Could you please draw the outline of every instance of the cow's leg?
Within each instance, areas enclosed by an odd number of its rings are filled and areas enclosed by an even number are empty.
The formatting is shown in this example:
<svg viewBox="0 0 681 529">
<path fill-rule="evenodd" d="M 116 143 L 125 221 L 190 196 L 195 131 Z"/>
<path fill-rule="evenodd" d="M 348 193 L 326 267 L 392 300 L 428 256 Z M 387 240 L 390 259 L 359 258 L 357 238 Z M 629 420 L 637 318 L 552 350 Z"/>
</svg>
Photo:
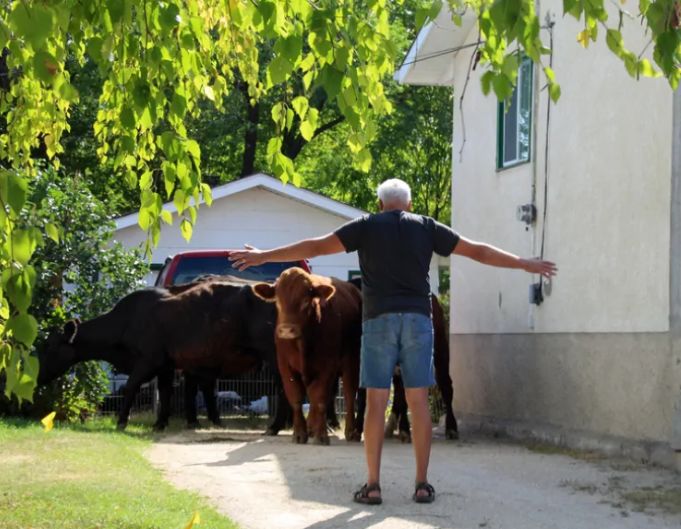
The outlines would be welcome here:
<svg viewBox="0 0 681 529">
<path fill-rule="evenodd" d="M 171 412 L 171 407 L 170 403 L 172 391 L 172 385 L 174 373 L 174 367 L 170 366 L 162 369 L 157 376 L 157 384 L 159 395 L 159 406 L 156 423 L 154 424 L 153 429 L 157 431 L 163 431 L 168 425 L 169 419 Z"/>
<path fill-rule="evenodd" d="M 355 414 L 355 401 L 359 384 L 359 357 L 350 353 L 346 353 L 343 358 L 343 386 L 345 405 L 345 437 L 346 441 L 361 441 L 361 431 L 358 427 L 358 421 Z"/>
<path fill-rule="evenodd" d="M 278 362 L 285 393 L 288 401 L 292 409 L 293 417 L 293 442 L 300 444 L 306 443 L 308 439 L 307 424 L 302 411 L 302 406 L 305 395 L 305 389 L 298 373 L 293 373 L 288 364 L 285 360 L 280 360 L 281 356 L 278 356 Z"/>
<path fill-rule="evenodd" d="M 329 440 L 327 428 L 327 410 L 329 395 L 333 387 L 333 379 L 336 375 L 337 371 L 333 370 L 331 375 L 323 376 L 321 374 L 308 386 L 307 391 L 310 402 L 310 411 L 308 415 L 308 430 L 311 436 L 314 437 L 316 444 L 329 445 Z"/>
<path fill-rule="evenodd" d="M 408 409 L 403 381 L 400 374 L 393 374 L 393 385 L 394 389 L 393 396 L 393 410 L 398 420 L 399 439 L 403 442 L 411 442 L 410 426 L 407 413 Z"/>
<path fill-rule="evenodd" d="M 450 353 L 449 346 L 449 339 L 443 312 L 437 298 L 433 296 L 433 316 L 434 338 L 434 365 L 436 381 L 441 393 L 445 408 L 446 415 L 445 426 L 445 436 L 449 439 L 459 439 L 457 422 L 453 412 L 453 392 L 452 381 L 449 372 Z"/>
<path fill-rule="evenodd" d="M 327 424 L 330 429 L 334 430 L 339 428 L 340 426 L 336 411 L 336 396 L 338 392 L 338 378 L 335 378 L 333 384 L 332 391 L 330 392 L 327 404 Z"/>
<path fill-rule="evenodd" d="M 122 430 L 126 428 L 128 422 L 130 410 L 135 397 L 141 385 L 152 378 L 157 372 L 160 366 L 143 363 L 139 363 L 132 371 L 125 386 L 123 404 L 118 418 L 117 429 Z"/>
<path fill-rule="evenodd" d="M 436 369 L 435 373 L 437 384 L 440 390 L 445 408 L 445 438 L 454 440 L 459 438 L 457 421 L 453 412 L 453 387 L 451 378 L 448 369 Z"/>
<path fill-rule="evenodd" d="M 185 373 L 184 376 L 184 397 L 185 415 L 187 424 L 187 428 L 192 429 L 199 428 L 200 424 L 198 420 L 197 413 L 196 397 L 198 388 L 198 376 L 193 374 Z"/>
<path fill-rule="evenodd" d="M 215 391 L 215 387 L 216 379 L 213 377 L 208 377 L 200 381 L 200 388 L 203 395 L 206 407 L 208 419 L 216 426 L 221 426 L 222 424 L 219 411 L 217 405 L 217 399 Z"/>
<path fill-rule="evenodd" d="M 265 435 L 277 435 L 279 431 L 291 425 L 292 417 L 292 409 L 285 393 L 283 383 L 280 378 L 275 379 L 276 385 L 276 393 L 274 417 L 272 421 L 265 432 Z"/>
</svg>

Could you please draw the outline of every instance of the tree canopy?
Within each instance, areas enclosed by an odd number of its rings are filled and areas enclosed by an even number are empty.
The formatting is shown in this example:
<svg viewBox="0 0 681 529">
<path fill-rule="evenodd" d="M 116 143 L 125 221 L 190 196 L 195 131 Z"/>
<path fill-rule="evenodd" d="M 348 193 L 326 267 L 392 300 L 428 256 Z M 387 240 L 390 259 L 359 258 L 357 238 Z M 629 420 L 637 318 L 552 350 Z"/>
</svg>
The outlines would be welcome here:
<svg viewBox="0 0 681 529">
<path fill-rule="evenodd" d="M 45 236 L 59 240 L 62 227 L 50 223 L 43 231 L 20 222 L 38 159 L 48 160 L 58 169 L 65 148 L 78 149 L 78 145 L 68 144 L 69 116 L 87 103 L 97 108 L 94 129 L 98 161 L 111 173 L 111 182 L 123 182 L 140 194 L 140 226 L 148 231 L 150 244 L 157 244 L 161 222 L 173 222 L 161 205 L 171 199 L 178 209 L 182 234 L 189 239 L 201 199 L 210 204 L 210 188 L 201 176 L 201 147 L 191 128 L 207 106 L 222 107 L 228 94 L 239 94 L 252 108 L 265 98 L 271 98 L 271 133 L 264 155 L 276 175 L 297 185 L 302 179 L 292 160 L 303 145 L 330 123 L 323 119 L 341 119 L 348 130 L 347 146 L 356 170 L 367 172 L 372 164 L 371 144 L 378 131 L 377 119 L 393 109 L 383 84 L 396 63 L 398 46 L 390 34 L 390 15 L 396 4 L 385 0 L 89 0 L 0 0 L 0 295 L 0 372 L 5 371 L 7 392 L 30 400 L 38 367 L 30 352 L 38 326 L 29 309 L 37 276 L 30 260 Z M 540 36 L 540 24 L 533 0 L 447 0 L 456 22 L 467 9 L 476 14 L 480 33 L 480 62 L 488 69 L 482 78 L 482 89 L 508 98 L 515 82 L 520 51 L 539 63 L 548 51 Z M 658 75 L 651 61 L 626 49 L 622 37 L 624 5 L 613 4 L 620 17 L 612 25 L 603 0 L 564 0 L 564 12 L 585 22 L 578 39 L 586 46 L 603 29 L 609 49 L 621 58 L 632 76 Z M 674 88 L 679 82 L 679 4 L 677 0 L 639 0 L 637 16 L 652 38 L 654 63 Z M 71 74 L 70 61 L 96 71 L 102 80 L 101 91 L 94 97 Z M 442 3 L 427 1 L 413 14 L 416 26 L 436 16 Z M 557 100 L 561 92 L 550 67 L 543 65 L 552 99 Z M 336 118 L 321 111 L 331 104 Z"/>
</svg>

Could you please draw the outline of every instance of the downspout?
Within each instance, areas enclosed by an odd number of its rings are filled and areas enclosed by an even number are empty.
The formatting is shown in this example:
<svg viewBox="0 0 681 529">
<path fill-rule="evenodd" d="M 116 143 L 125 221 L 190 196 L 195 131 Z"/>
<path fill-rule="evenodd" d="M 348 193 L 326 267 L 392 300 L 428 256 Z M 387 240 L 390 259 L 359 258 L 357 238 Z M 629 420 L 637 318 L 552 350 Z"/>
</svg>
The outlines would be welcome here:
<svg viewBox="0 0 681 529">
<path fill-rule="evenodd" d="M 535 72 L 536 66 L 533 62 L 533 104 L 531 120 L 531 131 L 532 139 L 531 150 L 532 168 L 531 193 L 530 202 L 538 212 L 537 204 L 538 158 L 538 134 L 540 99 L 539 71 Z M 535 218 L 533 225 L 533 233 L 530 244 L 530 255 L 534 256 L 538 255 L 538 218 Z M 536 306 L 531 303 L 528 306 L 528 328 L 534 331 L 535 323 L 535 314 Z M 540 0 L 535 0 L 535 9 L 537 14 L 541 13 Z"/>
<path fill-rule="evenodd" d="M 673 386 L 676 390 L 676 400 L 673 405 L 670 446 L 675 452 L 677 469 L 681 470 L 681 389 L 681 316 L 681 90 L 677 89 L 673 95 L 672 153 L 671 182 L 670 227 L 670 316 L 669 323 L 670 345 L 670 364 L 673 374 Z"/>
</svg>

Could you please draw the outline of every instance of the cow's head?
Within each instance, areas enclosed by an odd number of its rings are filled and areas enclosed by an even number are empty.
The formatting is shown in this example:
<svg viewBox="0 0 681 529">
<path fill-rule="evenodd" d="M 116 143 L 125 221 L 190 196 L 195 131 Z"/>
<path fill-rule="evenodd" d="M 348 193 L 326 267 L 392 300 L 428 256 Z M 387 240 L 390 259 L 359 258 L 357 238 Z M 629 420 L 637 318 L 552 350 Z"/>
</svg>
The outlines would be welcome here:
<svg viewBox="0 0 681 529">
<path fill-rule="evenodd" d="M 73 320 L 66 323 L 62 330 L 57 330 L 50 333 L 45 345 L 40 351 L 38 356 L 40 364 L 38 380 L 39 385 L 46 384 L 62 375 L 72 366 L 77 362 L 77 353 L 74 344 L 77 337 L 80 323 L 79 320 Z"/>
<path fill-rule="evenodd" d="M 328 278 L 312 275 L 300 268 L 295 267 L 286 270 L 282 273 L 274 284 L 260 283 L 253 285 L 252 289 L 257 296 L 269 302 L 276 302 L 278 311 L 276 331 L 276 336 L 281 339 L 297 339 L 301 337 L 305 326 L 312 321 L 320 322 L 322 317 L 322 307 L 334 296 L 335 289 Z"/>
</svg>

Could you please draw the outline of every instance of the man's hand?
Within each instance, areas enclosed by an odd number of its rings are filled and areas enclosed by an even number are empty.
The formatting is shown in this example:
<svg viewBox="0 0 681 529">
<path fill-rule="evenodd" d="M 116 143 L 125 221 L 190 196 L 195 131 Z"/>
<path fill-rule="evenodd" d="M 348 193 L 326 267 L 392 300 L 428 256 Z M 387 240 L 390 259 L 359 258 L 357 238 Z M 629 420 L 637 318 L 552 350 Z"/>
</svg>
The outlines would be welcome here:
<svg viewBox="0 0 681 529">
<path fill-rule="evenodd" d="M 539 274 L 546 278 L 550 278 L 555 276 L 558 270 L 556 264 L 552 262 L 539 259 L 540 258 L 534 258 L 532 259 L 522 259 L 522 269 L 530 273 Z"/>
<path fill-rule="evenodd" d="M 250 245 L 245 244 L 245 250 L 234 251 L 230 253 L 228 258 L 232 263 L 232 267 L 237 268 L 240 272 L 252 266 L 256 266 L 266 262 L 262 251 Z"/>
</svg>

